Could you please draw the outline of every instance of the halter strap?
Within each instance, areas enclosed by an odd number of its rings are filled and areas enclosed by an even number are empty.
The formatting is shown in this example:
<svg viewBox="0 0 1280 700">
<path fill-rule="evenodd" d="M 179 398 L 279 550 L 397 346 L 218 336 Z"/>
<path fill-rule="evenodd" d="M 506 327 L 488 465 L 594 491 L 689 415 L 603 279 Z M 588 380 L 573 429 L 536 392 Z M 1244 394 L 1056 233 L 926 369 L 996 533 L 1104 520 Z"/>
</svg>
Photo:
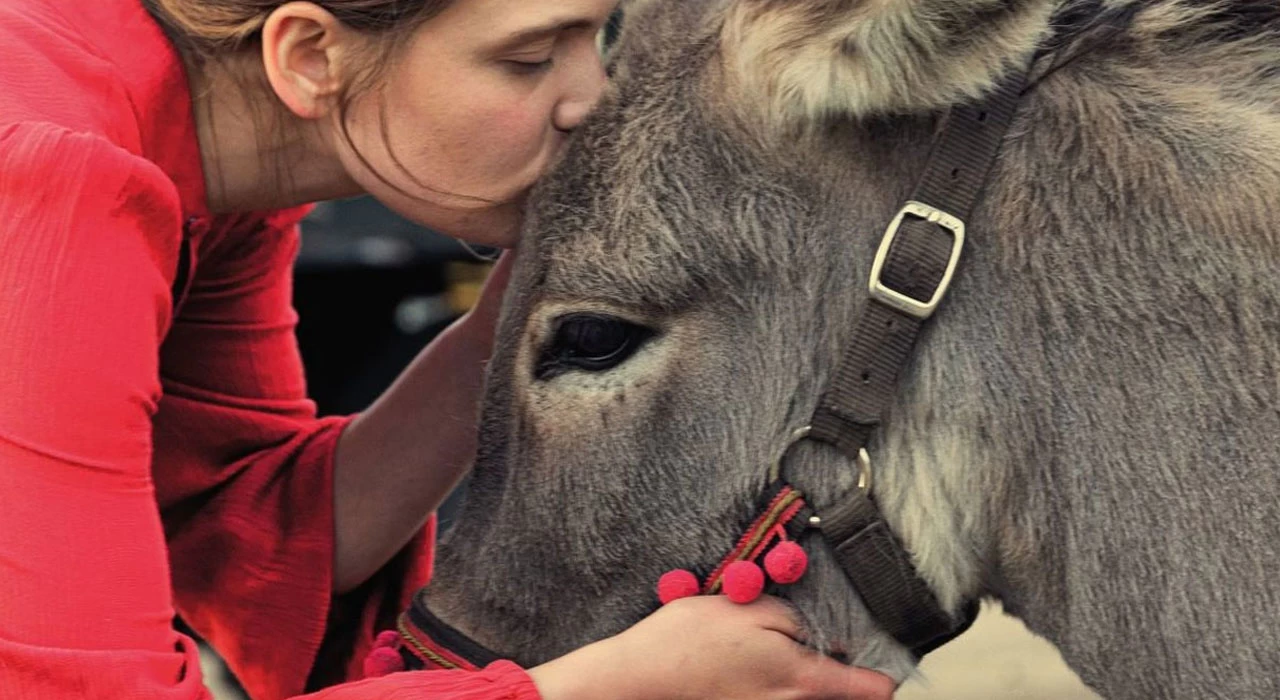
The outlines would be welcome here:
<svg viewBox="0 0 1280 700">
<path fill-rule="evenodd" d="M 873 266 L 867 303 L 854 328 L 852 340 L 813 417 L 810 438 L 830 444 L 852 459 L 857 459 L 888 408 L 923 325 L 944 298 L 963 249 L 967 224 L 1014 116 L 1027 72 L 1019 69 L 979 103 L 952 108 L 931 153 L 924 172 L 910 200 L 904 204 L 883 235 Z M 912 563 L 910 555 L 890 529 L 867 489 L 857 489 L 837 503 L 820 510 L 821 530 L 842 568 L 880 626 L 919 657 L 956 636 L 972 623 L 972 605 L 955 617 L 943 609 Z"/>
<path fill-rule="evenodd" d="M 1016 112 L 1034 59 L 1008 74 L 1000 85 L 976 103 L 952 107 L 914 191 L 885 230 L 872 267 L 867 302 L 855 325 L 850 343 L 811 420 L 810 438 L 831 445 L 853 460 L 865 459 L 865 448 L 886 413 L 924 325 L 945 298 L 968 234 L 967 223 L 977 204 Z M 954 615 L 943 608 L 915 568 L 911 556 L 887 524 L 869 489 L 858 488 L 835 504 L 820 510 L 821 530 L 841 566 L 879 625 L 918 657 L 953 639 L 971 625 L 977 613 L 977 601 L 966 601 Z M 1093 0 L 1068 6 L 1050 24 L 1058 29 L 1037 55 L 1055 54 L 1071 41 L 1098 28 L 1115 34 L 1132 21 L 1132 12 L 1106 11 L 1101 2 Z M 1055 58 L 1055 64 L 1072 58 Z"/>
<path fill-rule="evenodd" d="M 408 669 L 461 670 L 478 670 L 503 657 L 481 645 L 441 620 L 431 613 L 424 599 L 424 589 L 416 593 L 409 608 L 397 620 L 397 630 L 403 642 L 399 649 Z"/>
</svg>

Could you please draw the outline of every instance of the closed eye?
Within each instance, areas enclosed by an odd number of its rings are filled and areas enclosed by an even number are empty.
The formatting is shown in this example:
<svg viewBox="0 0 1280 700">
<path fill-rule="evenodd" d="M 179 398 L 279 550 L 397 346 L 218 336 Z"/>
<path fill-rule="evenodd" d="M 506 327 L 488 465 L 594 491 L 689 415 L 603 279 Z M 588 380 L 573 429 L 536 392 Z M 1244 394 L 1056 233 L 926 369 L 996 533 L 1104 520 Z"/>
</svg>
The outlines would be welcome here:
<svg viewBox="0 0 1280 700">
<path fill-rule="evenodd" d="M 553 59 L 547 59 L 538 61 L 530 60 L 518 60 L 512 59 L 504 62 L 512 72 L 521 75 L 529 75 L 542 73 L 551 68 L 553 64 Z"/>
<path fill-rule="evenodd" d="M 601 314 L 575 313 L 556 319 L 550 339 L 541 350 L 535 369 L 535 378 L 545 380 L 570 371 L 602 372 L 614 368 L 627 360 L 654 334 L 653 330 L 620 318 Z"/>
</svg>

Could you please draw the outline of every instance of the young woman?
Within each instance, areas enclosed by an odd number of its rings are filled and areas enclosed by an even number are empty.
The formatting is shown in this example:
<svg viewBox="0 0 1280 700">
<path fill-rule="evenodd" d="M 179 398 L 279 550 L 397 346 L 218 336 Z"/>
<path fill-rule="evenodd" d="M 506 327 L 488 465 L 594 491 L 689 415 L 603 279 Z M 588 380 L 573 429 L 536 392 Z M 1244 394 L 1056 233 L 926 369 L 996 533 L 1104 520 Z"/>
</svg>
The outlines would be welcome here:
<svg viewBox="0 0 1280 700">
<path fill-rule="evenodd" d="M 299 220 L 308 202 L 367 192 L 416 221 L 475 243 L 510 247 L 516 242 L 522 198 L 596 100 L 604 79 L 593 38 L 613 8 L 613 0 L 94 0 L 10 0 L 0 4 L 0 589 L 0 698 L 185 699 L 205 697 L 194 645 L 171 626 L 175 610 L 221 652 L 256 699 L 296 696 L 336 659 L 359 659 L 386 610 L 397 610 L 429 574 L 435 509 L 461 476 L 474 450 L 474 412 L 506 266 L 476 309 L 429 346 L 376 405 L 357 417 L 318 418 L 305 394 L 289 296 Z M 740 608 L 705 597 L 669 606 L 630 630 L 529 671 L 501 661 L 480 672 L 403 673 L 331 687 L 314 698 L 888 698 L 893 685 L 881 675 L 853 670 L 804 651 L 784 607 L 774 600 Z"/>
</svg>

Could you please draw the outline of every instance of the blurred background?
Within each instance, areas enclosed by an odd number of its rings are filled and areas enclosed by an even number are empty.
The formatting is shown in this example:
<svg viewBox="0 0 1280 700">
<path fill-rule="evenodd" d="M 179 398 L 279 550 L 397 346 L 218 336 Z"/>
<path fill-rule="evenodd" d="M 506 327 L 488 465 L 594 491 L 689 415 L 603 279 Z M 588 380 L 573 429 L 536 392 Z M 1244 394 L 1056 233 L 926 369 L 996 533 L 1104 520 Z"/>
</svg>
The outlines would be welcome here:
<svg viewBox="0 0 1280 700">
<path fill-rule="evenodd" d="M 322 203 L 303 223 L 302 246 L 295 270 L 295 304 L 300 317 L 298 334 L 310 391 L 322 415 L 358 412 L 371 403 L 431 339 L 472 305 L 490 265 L 484 258 L 495 256 L 497 251 L 467 249 L 454 240 L 403 219 L 369 198 Z M 989 607 L 971 631 L 925 660 L 920 675 L 900 688 L 895 700 L 1095 700 L 1098 696 L 1087 690 L 1064 664 L 1054 646 L 1029 634 L 1019 622 Z M 217 700 L 246 700 L 238 684 L 211 649 L 202 648 L 203 675 Z M 442 527 L 452 521 L 462 489 L 440 511 Z"/>
</svg>

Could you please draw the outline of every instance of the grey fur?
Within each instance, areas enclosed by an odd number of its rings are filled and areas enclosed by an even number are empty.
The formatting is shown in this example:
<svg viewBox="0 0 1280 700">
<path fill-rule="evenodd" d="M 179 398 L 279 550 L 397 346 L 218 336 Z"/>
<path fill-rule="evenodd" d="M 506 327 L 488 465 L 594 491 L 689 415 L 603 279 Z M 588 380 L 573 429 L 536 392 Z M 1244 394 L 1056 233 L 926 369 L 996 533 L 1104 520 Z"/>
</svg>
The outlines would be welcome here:
<svg viewBox="0 0 1280 700">
<path fill-rule="evenodd" d="M 994 597 L 1057 645 L 1086 682 L 1110 699 L 1280 698 L 1280 27 L 1274 2 L 1147 0 L 1130 28 L 1048 76 L 1028 95 L 971 228 L 973 234 L 951 295 L 925 334 L 873 454 L 879 501 L 931 585 L 952 607 L 969 595 Z M 849 334 L 879 234 L 924 164 L 937 113 L 894 114 L 862 103 L 857 117 L 817 118 L 799 128 L 772 111 L 747 108 L 723 46 L 722 27 L 738 0 L 648 0 L 637 5 L 615 59 L 617 81 L 536 196 L 489 380 L 480 453 L 466 511 L 442 552 L 439 580 L 427 591 L 433 610 L 489 646 L 532 664 L 621 630 L 653 609 L 653 584 L 666 569 L 715 562 L 731 547 L 765 478 L 769 458 L 810 414 Z M 812 540 L 813 568 L 790 595 L 822 646 L 839 644 L 864 664 L 903 678 L 910 661 L 872 622 L 820 541 Z M 570 309 L 604 310 L 658 328 L 659 334 L 630 361 L 609 372 L 534 379 L 533 364 L 551 318 Z M 787 474 L 821 506 L 850 486 L 855 469 L 832 450 L 807 444 L 793 453 Z M 830 12 L 841 1 L 795 0 L 788 5 Z"/>
</svg>

